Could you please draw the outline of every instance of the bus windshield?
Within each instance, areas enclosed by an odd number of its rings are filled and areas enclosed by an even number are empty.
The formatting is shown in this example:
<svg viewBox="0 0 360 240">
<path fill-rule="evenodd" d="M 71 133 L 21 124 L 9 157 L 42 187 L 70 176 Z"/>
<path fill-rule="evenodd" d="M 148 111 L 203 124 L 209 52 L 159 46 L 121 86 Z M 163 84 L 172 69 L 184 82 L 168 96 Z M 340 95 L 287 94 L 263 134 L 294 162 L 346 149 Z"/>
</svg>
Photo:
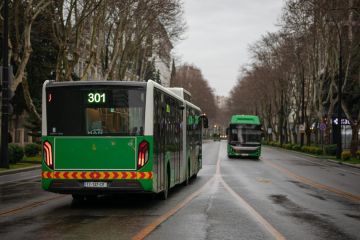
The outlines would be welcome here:
<svg viewBox="0 0 360 240">
<path fill-rule="evenodd" d="M 260 144 L 261 140 L 261 134 L 262 134 L 260 125 L 245 124 L 241 124 L 235 125 L 231 124 L 233 125 L 230 125 L 230 141 L 231 143 L 250 144 Z"/>
<path fill-rule="evenodd" d="M 145 107 L 145 87 L 109 86 L 98 86 L 75 86 L 49 87 L 46 92 L 47 96 L 47 117 L 48 135 L 63 136 L 85 136 L 89 135 L 98 136 L 121 136 L 144 135 Z"/>
</svg>

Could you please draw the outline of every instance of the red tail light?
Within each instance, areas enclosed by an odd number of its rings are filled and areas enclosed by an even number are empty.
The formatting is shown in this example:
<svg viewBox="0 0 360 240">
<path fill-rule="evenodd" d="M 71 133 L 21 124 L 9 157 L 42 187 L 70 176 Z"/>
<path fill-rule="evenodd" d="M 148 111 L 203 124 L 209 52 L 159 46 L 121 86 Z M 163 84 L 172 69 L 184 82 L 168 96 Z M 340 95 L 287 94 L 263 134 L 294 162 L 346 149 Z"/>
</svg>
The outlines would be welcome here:
<svg viewBox="0 0 360 240">
<path fill-rule="evenodd" d="M 52 148 L 51 144 L 47 141 L 46 140 L 43 144 L 43 150 L 45 162 L 48 167 L 52 169 L 53 169 L 53 163 L 52 152 Z"/>
<path fill-rule="evenodd" d="M 139 169 L 145 165 L 148 161 L 149 157 L 149 145 L 147 141 L 143 141 L 139 144 L 138 157 L 138 169 Z"/>
</svg>

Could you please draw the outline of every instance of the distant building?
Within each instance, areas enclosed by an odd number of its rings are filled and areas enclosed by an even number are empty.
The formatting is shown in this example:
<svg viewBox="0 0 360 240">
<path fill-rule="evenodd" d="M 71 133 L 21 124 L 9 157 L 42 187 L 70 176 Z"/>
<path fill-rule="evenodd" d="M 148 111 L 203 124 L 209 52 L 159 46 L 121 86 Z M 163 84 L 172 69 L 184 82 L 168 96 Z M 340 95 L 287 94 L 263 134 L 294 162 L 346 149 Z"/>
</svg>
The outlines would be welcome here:
<svg viewBox="0 0 360 240">
<path fill-rule="evenodd" d="M 153 57 L 155 65 L 155 69 L 159 71 L 160 83 L 162 85 L 166 87 L 170 87 L 170 83 L 173 64 L 172 63 L 172 59 L 171 52 L 173 48 L 173 46 L 166 31 L 162 25 L 161 26 L 161 35 L 162 36 L 157 39 L 155 39 L 156 44 L 155 49 L 155 51 L 153 51 Z"/>
<path fill-rule="evenodd" d="M 27 144 L 40 141 L 40 138 L 36 137 L 33 137 L 31 131 L 25 127 L 27 123 L 28 113 L 25 111 L 19 116 L 12 115 L 10 122 L 9 120 L 9 132 L 10 136 L 9 139 L 11 143 L 14 143 L 23 146 Z M 40 133 L 36 133 L 34 134 L 38 134 Z"/>
<path fill-rule="evenodd" d="M 227 107 L 226 106 L 227 98 L 224 96 L 216 96 L 216 102 L 219 109 L 223 109 Z"/>
</svg>

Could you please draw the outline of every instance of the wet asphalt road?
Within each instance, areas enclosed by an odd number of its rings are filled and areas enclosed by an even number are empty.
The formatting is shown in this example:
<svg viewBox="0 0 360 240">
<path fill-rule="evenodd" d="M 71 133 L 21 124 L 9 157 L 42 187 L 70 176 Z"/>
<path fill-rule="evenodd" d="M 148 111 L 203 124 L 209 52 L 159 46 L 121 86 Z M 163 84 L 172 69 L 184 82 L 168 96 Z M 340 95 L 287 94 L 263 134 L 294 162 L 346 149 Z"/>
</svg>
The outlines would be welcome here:
<svg viewBox="0 0 360 240">
<path fill-rule="evenodd" d="M 145 239 L 313 239 L 360 239 L 359 229 L 360 223 L 360 169 L 348 167 L 309 157 L 292 152 L 265 147 L 263 149 L 261 160 L 241 159 L 227 159 L 226 154 L 226 142 L 209 142 L 203 145 L 203 168 L 199 173 L 197 178 L 192 180 L 189 186 L 179 186 L 172 190 L 168 200 L 162 201 L 147 195 L 120 195 L 116 197 L 106 196 L 80 204 L 72 201 L 70 196 L 49 193 L 41 190 L 39 178 L 31 178 L 27 172 L 25 180 L 16 182 L 7 176 L 7 184 L 0 184 L 0 239 L 130 239 L 143 230 L 152 226 L 156 228 Z M 183 203 L 188 199 L 188 203 L 176 212 L 173 209 Z M 33 171 L 34 177 L 38 176 L 38 171 Z M 174 215 L 169 217 L 169 211 Z M 163 221 L 157 222 L 160 217 Z M 0 177 L 1 182 L 6 181 Z"/>
</svg>

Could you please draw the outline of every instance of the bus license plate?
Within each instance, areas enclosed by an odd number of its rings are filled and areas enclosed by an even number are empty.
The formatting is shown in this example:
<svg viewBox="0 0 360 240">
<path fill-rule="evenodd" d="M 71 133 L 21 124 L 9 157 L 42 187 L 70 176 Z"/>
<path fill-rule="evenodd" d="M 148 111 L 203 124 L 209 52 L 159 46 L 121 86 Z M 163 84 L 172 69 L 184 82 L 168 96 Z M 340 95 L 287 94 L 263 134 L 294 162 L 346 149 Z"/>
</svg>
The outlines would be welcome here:
<svg viewBox="0 0 360 240">
<path fill-rule="evenodd" d="M 84 187 L 91 188 L 106 188 L 108 186 L 107 183 L 108 182 L 84 182 Z"/>
</svg>

